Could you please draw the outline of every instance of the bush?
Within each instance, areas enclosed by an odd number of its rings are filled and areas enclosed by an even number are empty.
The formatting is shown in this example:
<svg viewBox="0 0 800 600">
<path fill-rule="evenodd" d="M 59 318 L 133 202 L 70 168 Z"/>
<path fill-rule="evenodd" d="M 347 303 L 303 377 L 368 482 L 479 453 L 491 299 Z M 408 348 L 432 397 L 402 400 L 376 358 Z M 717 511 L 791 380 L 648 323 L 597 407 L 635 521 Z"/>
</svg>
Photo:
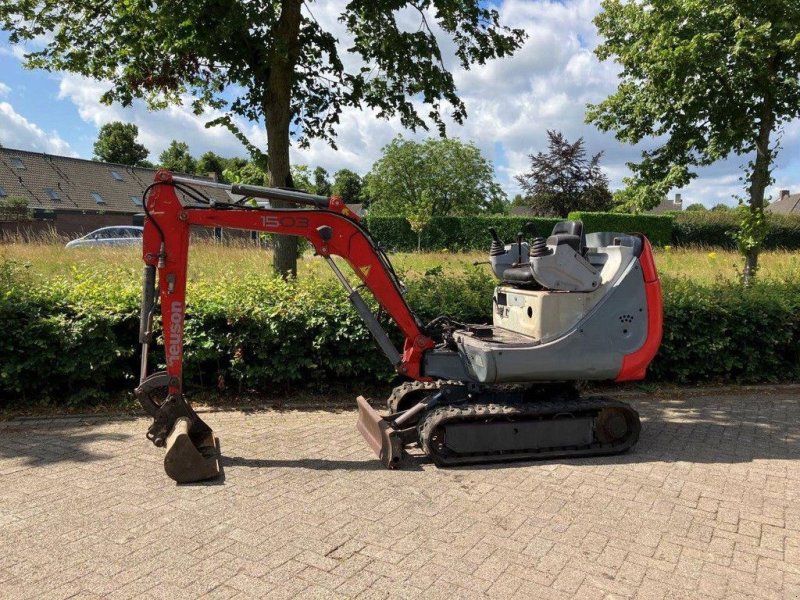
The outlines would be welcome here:
<svg viewBox="0 0 800 600">
<path fill-rule="evenodd" d="M 524 232 L 527 240 L 530 236 L 525 229 L 525 225 L 530 222 L 535 224 L 541 235 L 547 236 L 555 224 L 563 219 L 544 217 L 480 216 L 482 217 L 434 217 L 421 234 L 421 246 L 423 250 L 433 251 L 444 250 L 454 251 L 477 250 L 488 250 L 491 240 L 488 230 L 489 226 L 496 228 L 499 236 L 506 244 L 514 241 L 518 232 Z M 366 220 L 367 227 L 375 239 L 389 250 L 400 252 L 416 251 L 418 240 L 405 217 L 386 217 L 368 216 Z"/>
<path fill-rule="evenodd" d="M 648 378 L 652 380 L 682 383 L 715 381 L 752 383 L 796 380 L 800 375 L 800 283 L 761 281 L 746 289 L 735 283 L 720 283 L 708 286 L 681 279 L 667 279 L 663 282 L 664 298 L 664 335 L 661 347 L 650 368 Z"/>
<path fill-rule="evenodd" d="M 738 216 L 732 211 L 686 212 L 677 216 L 673 228 L 673 244 L 681 246 L 711 246 L 726 249 L 736 249 L 736 244 L 732 234 L 739 226 Z M 768 219 L 769 231 L 764 241 L 764 249 L 787 249 L 791 250 L 800 249 L 800 217 L 789 215 L 777 215 L 767 213 Z"/>
<path fill-rule="evenodd" d="M 230 389 L 266 391 L 278 385 L 325 389 L 337 381 L 387 382 L 393 373 L 336 281 L 314 277 L 290 282 L 264 275 L 229 276 L 218 282 L 190 281 L 185 336 L 185 380 L 187 388 L 213 389 L 221 376 Z M 21 265 L 7 261 L 0 263 L 0 397 L 7 403 L 81 404 L 134 388 L 138 377 L 138 276 L 134 271 L 75 273 L 69 281 L 56 279 L 48 282 L 28 276 Z M 748 289 L 726 282 L 705 285 L 681 279 L 664 280 L 665 336 L 648 376 L 649 381 L 686 382 L 764 382 L 796 380 L 800 374 L 800 282 L 760 281 Z M 408 281 L 407 301 L 424 323 L 443 313 L 464 322 L 491 322 L 492 291 L 496 281 L 485 269 L 471 269 L 461 276 L 445 276 L 438 267 Z M 163 360 L 163 349 L 156 346 L 151 351 L 151 371 Z M 399 332 L 389 325 L 390 336 L 399 344 Z"/>
<path fill-rule="evenodd" d="M 569 214 L 569 220 L 583 220 L 586 233 L 602 232 L 641 233 L 648 237 L 651 243 L 660 246 L 672 244 L 673 217 L 669 215 L 634 214 L 575 211 Z"/>
</svg>

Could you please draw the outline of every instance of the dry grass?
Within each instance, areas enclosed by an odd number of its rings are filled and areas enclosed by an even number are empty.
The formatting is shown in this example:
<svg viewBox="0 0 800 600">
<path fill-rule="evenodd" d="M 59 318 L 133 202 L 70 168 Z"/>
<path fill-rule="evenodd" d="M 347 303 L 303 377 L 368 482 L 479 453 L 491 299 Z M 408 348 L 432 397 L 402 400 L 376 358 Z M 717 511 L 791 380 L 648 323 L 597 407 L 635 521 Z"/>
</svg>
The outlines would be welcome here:
<svg viewBox="0 0 800 600">
<path fill-rule="evenodd" d="M 50 241 L 39 243 L 8 243 L 0 245 L 0 261 L 12 260 L 27 267 L 33 276 L 46 279 L 54 277 L 69 277 L 72 272 L 89 270 L 118 276 L 124 272 L 138 278 L 142 264 L 140 250 L 136 248 L 94 248 L 64 249 L 63 244 Z M 270 271 L 272 257 L 270 251 L 260 250 L 250 245 L 220 245 L 207 241 L 200 241 L 192 245 L 190 257 L 190 278 L 200 280 L 213 280 L 221 276 Z M 697 281 L 710 283 L 721 280 L 736 280 L 743 261 L 735 252 L 706 249 L 656 249 L 657 268 L 661 274 L 674 277 L 686 277 Z M 488 260 L 485 253 L 437 253 L 401 253 L 390 255 L 395 267 L 401 274 L 409 277 L 420 276 L 428 270 L 441 266 L 445 273 L 453 274 L 463 272 L 472 267 L 473 263 Z M 767 279 L 800 280 L 800 256 L 797 252 L 771 251 L 762 254 L 760 276 Z M 299 264 L 299 276 L 314 274 L 326 276 L 329 272 L 323 261 L 307 253 Z"/>
</svg>

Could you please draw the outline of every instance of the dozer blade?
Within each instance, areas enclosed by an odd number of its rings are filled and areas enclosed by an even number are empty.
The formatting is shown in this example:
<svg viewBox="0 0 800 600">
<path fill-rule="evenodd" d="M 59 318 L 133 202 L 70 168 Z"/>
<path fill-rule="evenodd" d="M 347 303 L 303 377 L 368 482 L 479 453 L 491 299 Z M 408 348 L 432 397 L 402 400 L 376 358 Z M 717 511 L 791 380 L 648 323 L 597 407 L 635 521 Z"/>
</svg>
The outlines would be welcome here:
<svg viewBox="0 0 800 600">
<path fill-rule="evenodd" d="M 367 442 L 386 468 L 393 469 L 400 467 L 404 453 L 403 445 L 399 433 L 393 428 L 389 422 L 377 413 L 363 396 L 358 396 L 357 403 L 359 412 L 357 424 L 357 428 Z"/>
<path fill-rule="evenodd" d="M 187 417 L 180 417 L 175 422 L 174 426 L 167 439 L 164 466 L 167 475 L 178 483 L 189 483 L 216 478 L 220 475 L 219 456 L 219 444 L 217 436 L 209 430 L 196 446 L 189 435 L 191 420 Z"/>
</svg>

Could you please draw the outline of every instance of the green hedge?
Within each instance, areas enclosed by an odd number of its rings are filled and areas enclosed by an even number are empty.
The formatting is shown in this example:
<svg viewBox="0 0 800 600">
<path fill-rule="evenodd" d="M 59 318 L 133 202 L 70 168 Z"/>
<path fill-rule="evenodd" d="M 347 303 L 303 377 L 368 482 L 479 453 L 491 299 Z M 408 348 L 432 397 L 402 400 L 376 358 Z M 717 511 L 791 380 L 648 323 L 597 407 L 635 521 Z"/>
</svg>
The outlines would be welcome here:
<svg viewBox="0 0 800 600">
<path fill-rule="evenodd" d="M 736 245 L 731 234 L 738 226 L 738 216 L 733 212 L 686 212 L 663 215 L 635 215 L 620 213 L 598 213 L 575 211 L 567 218 L 583 220 L 587 233 L 600 231 L 643 232 L 654 245 L 703 246 L 735 249 Z M 512 242 L 529 221 L 535 223 L 540 233 L 546 237 L 560 218 L 495 216 L 497 217 L 435 217 L 422 233 L 421 246 L 423 250 L 446 250 L 455 251 L 488 249 L 490 240 L 487 229 L 494 226 L 505 243 Z M 417 249 L 417 237 L 404 217 L 368 217 L 366 221 L 370 232 L 387 248 L 394 251 L 413 251 Z M 800 216 L 769 215 L 770 230 L 765 240 L 765 249 L 800 249 Z"/>
<path fill-rule="evenodd" d="M 710 246 L 728 249 L 736 249 L 736 244 L 731 234 L 740 226 L 738 216 L 733 212 L 697 212 L 691 211 L 676 215 L 673 230 L 673 243 L 677 246 Z M 800 249 L 800 216 L 780 215 L 768 214 L 769 231 L 764 242 L 764 249 L 784 249 L 793 250 Z"/>
<path fill-rule="evenodd" d="M 569 214 L 569 220 L 582 220 L 586 233 L 604 232 L 641 233 L 648 237 L 651 243 L 660 246 L 672 244 L 673 217 L 669 215 L 632 214 L 620 213 L 594 212 L 575 211 Z"/>
<path fill-rule="evenodd" d="M 291 283 L 263 275 L 231 276 L 219 282 L 190 282 L 186 332 L 186 381 L 188 389 L 214 389 L 221 377 L 232 391 L 284 389 L 291 386 L 324 390 L 336 381 L 388 382 L 393 374 L 335 281 L 313 277 Z M 133 389 L 138 375 L 138 279 L 136 272 L 76 273 L 70 281 L 43 282 L 30 277 L 10 262 L 0 263 L 0 399 L 6 404 L 38 403 L 77 404 L 109 397 L 110 393 Z M 800 379 L 800 283 L 761 281 L 746 290 L 735 284 L 700 285 L 685 280 L 664 280 L 665 340 L 650 370 L 650 382 L 766 382 Z M 485 269 L 475 269 L 460 277 L 444 276 L 436 269 L 408 281 L 408 301 L 424 322 L 443 313 L 465 322 L 485 322 L 491 316 L 491 296 L 495 282 Z M 163 351 L 155 347 L 152 357 L 160 361 Z"/>
<path fill-rule="evenodd" d="M 488 230 L 489 226 L 496 228 L 499 236 L 506 244 L 514 241 L 518 232 L 525 232 L 525 225 L 530 222 L 534 223 L 541 234 L 546 237 L 552 230 L 555 224 L 563 219 L 544 217 L 531 217 L 488 216 L 484 217 L 434 217 L 422 232 L 420 245 L 423 250 L 436 251 L 445 249 L 452 251 L 477 250 L 488 250 L 491 240 Z M 418 246 L 418 238 L 404 217 L 368 217 L 366 221 L 367 227 L 374 237 L 387 249 L 400 252 L 415 251 Z M 526 232 L 526 239 L 530 237 Z"/>
</svg>

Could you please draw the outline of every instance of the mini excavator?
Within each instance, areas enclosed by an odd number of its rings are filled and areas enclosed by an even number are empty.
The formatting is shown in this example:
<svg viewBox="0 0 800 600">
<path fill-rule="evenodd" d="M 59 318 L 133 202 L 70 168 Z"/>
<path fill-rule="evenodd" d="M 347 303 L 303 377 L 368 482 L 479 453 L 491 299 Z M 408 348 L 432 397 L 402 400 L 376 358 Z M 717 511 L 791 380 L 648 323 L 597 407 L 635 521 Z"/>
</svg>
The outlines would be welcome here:
<svg viewBox="0 0 800 600">
<path fill-rule="evenodd" d="M 403 286 L 383 249 L 338 196 L 329 198 L 286 189 L 199 181 L 159 171 L 144 195 L 143 288 L 140 325 L 141 379 L 135 395 L 153 419 L 146 436 L 158 447 L 166 447 L 165 471 L 180 484 L 219 476 L 219 440 L 184 397 L 182 374 L 188 252 L 192 228 L 228 228 L 305 237 L 327 263 L 384 355 L 406 381 L 392 391 L 383 416 L 364 397 L 357 397 L 357 428 L 386 468 L 401 468 L 409 446 L 417 445 L 438 466 L 619 454 L 634 446 L 640 433 L 639 414 L 628 404 L 602 396 L 580 397 L 575 383 L 586 380 L 623 382 L 641 380 L 658 349 L 662 333 L 662 295 L 650 243 L 643 235 L 612 232 L 586 233 L 580 221 L 560 221 L 546 239 L 529 223 L 529 241 L 523 233 L 506 245 L 492 229 L 488 263 L 499 282 L 493 294 L 493 325 L 459 323 L 444 315 L 424 325 L 405 302 Z M 397 349 L 358 291 L 365 286 L 405 336 L 402 351 Z M 155 312 L 160 310 L 166 370 L 148 374 L 148 350 L 154 341 L 153 325 Z M 201 190 L 204 185 L 228 191 L 231 202 L 216 202 Z M 342 257 L 362 284 L 355 289 L 332 257 Z M 272 209 L 266 201 L 287 201 L 310 208 Z"/>
</svg>

